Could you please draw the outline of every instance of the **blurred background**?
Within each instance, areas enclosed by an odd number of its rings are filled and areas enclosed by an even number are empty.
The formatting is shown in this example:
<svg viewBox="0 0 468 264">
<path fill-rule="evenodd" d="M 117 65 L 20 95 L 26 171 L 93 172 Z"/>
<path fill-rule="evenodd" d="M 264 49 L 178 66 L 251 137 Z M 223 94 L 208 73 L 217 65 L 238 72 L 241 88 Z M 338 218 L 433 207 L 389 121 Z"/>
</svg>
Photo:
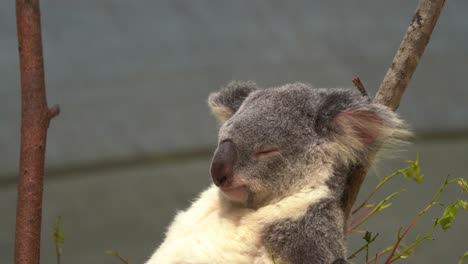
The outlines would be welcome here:
<svg viewBox="0 0 468 264">
<path fill-rule="evenodd" d="M 177 211 L 188 206 L 190 200 L 210 183 L 209 164 L 216 140 L 217 126 L 206 105 L 207 94 L 232 80 L 252 80 L 265 87 L 300 81 L 323 87 L 352 87 L 351 79 L 358 75 L 371 94 L 375 94 L 413 15 L 417 1 L 400 0 L 322 1 L 207 1 L 41 0 L 44 53 L 49 104 L 61 104 L 62 113 L 51 123 L 47 148 L 47 167 L 43 210 L 42 263 L 55 263 L 52 229 L 56 216 L 61 215 L 65 234 L 63 263 L 119 263 L 103 252 L 114 249 L 134 263 L 141 263 L 152 253 L 163 237 L 164 230 Z M 428 47 L 402 101 L 399 111 L 417 133 L 413 143 L 390 160 L 385 160 L 368 176 L 358 201 L 373 189 L 379 180 L 419 154 L 426 181 L 420 185 L 400 178 L 380 191 L 383 197 L 403 187 L 409 190 L 394 200 L 393 206 L 369 222 L 364 228 L 381 234 L 371 248 L 371 253 L 394 243 L 399 225 L 408 225 L 412 219 L 429 201 L 446 175 L 468 177 L 468 1 L 453 0 L 447 2 Z M 14 0 L 0 1 L 0 263 L 13 263 L 17 173 L 19 152 L 20 92 Z M 437 240 L 428 242 L 416 250 L 415 256 L 403 263 L 454 263 L 468 248 L 468 214 L 461 212 L 452 230 L 436 232 Z M 437 208 L 422 219 L 409 238 L 428 229 L 442 210 Z M 351 235 L 349 251 L 353 252 L 364 243 L 360 235 Z M 459 196 L 456 186 L 450 186 L 441 201 L 448 201 Z"/>
</svg>

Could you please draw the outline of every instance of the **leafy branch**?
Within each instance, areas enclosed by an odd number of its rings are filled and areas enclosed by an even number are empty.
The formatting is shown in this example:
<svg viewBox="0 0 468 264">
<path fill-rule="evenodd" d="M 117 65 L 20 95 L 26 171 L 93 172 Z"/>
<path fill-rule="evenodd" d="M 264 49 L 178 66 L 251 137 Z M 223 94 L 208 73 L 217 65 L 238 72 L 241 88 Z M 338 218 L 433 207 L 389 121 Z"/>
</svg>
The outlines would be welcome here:
<svg viewBox="0 0 468 264">
<path fill-rule="evenodd" d="M 465 252 L 463 256 L 461 256 L 458 262 L 458 264 L 463 264 L 465 259 L 468 259 L 468 251 L 466 252 Z"/>
<path fill-rule="evenodd" d="M 379 233 L 377 233 L 373 238 L 371 232 L 366 231 L 365 236 L 364 234 L 363 238 L 366 242 L 366 244 L 364 245 L 359 249 L 347 258 L 349 259 L 347 260 L 352 259 L 358 255 L 358 254 L 364 250 L 366 250 L 366 261 L 368 261 L 369 255 L 369 245 L 376 240 L 376 239 L 379 235 Z"/>
<path fill-rule="evenodd" d="M 407 190 L 403 189 L 400 190 L 395 192 L 390 195 L 381 201 L 364 217 L 356 224 L 350 228 L 349 234 L 355 232 L 356 232 L 356 228 L 360 226 L 364 223 L 371 217 L 377 213 L 391 206 L 392 204 L 387 202 L 399 194 Z"/>
<path fill-rule="evenodd" d="M 438 220 L 436 220 L 433 226 L 425 236 L 421 239 L 416 239 L 410 247 L 406 247 L 403 251 L 403 253 L 395 255 L 395 252 L 398 248 L 400 244 L 403 239 L 409 232 L 419 220 L 421 216 L 428 212 L 430 208 L 431 208 L 435 205 L 439 204 L 437 201 L 442 192 L 445 188 L 449 182 L 449 179 L 447 175 L 442 185 L 434 196 L 429 204 L 415 217 L 410 225 L 406 228 L 404 232 L 400 236 L 400 230 L 398 233 L 397 240 L 390 253 L 385 263 L 391 263 L 401 258 L 404 258 L 408 256 L 407 254 L 410 253 L 413 248 L 422 242 L 428 239 L 430 235 L 438 224 Z M 452 220 L 453 222 L 453 217 Z"/>
<path fill-rule="evenodd" d="M 389 253 L 384 263 L 389 264 L 401 259 L 408 258 L 414 251 L 415 247 L 428 240 L 433 240 L 432 234 L 438 225 L 445 231 L 451 227 L 460 209 L 468 210 L 468 202 L 460 198 L 446 206 L 441 216 L 437 219 L 435 219 L 433 224 L 429 230 L 422 236 L 418 235 L 409 245 L 402 245 L 403 240 L 413 228 L 423 215 L 427 213 L 434 205 L 443 205 L 438 201 L 442 193 L 449 184 L 457 183 L 459 185 L 461 192 L 468 193 L 468 185 L 466 180 L 462 178 L 451 179 L 447 176 L 441 186 L 428 204 L 418 213 L 410 224 L 403 231 L 403 227 L 399 228 L 396 241 L 394 245 L 385 248 L 379 252 L 372 258 L 368 260 L 368 252 L 366 252 L 366 264 L 376 263 L 379 258 L 388 253 Z M 353 212 L 357 213 L 362 208 L 373 208 L 370 212 L 351 228 L 351 232 L 357 232 L 355 228 L 361 225 L 376 213 L 391 205 L 386 202 L 401 192 L 401 190 L 392 194 L 377 204 L 377 206 L 368 203 L 371 197 L 386 183 L 391 179 L 400 174 L 407 178 L 411 178 L 419 183 L 423 181 L 423 176 L 420 172 L 418 160 L 414 161 L 408 161 L 409 166 L 403 169 L 397 171 L 386 177 L 380 182 L 372 193 L 358 209 Z M 353 258 L 364 249 L 368 249 L 369 244 L 374 241 L 376 237 L 371 240 L 369 238 L 369 232 L 366 232 L 366 244 L 349 257 Z M 467 253 L 460 258 L 460 264 L 466 258 Z"/>
<path fill-rule="evenodd" d="M 468 184 L 466 180 L 462 178 L 457 178 L 451 179 L 447 176 L 444 181 L 430 201 L 414 218 L 410 224 L 405 228 L 401 227 L 398 229 L 396 243 L 383 249 L 377 253 L 369 260 L 369 245 L 376 240 L 378 235 L 372 236 L 372 232 L 356 230 L 377 213 L 391 206 L 390 200 L 399 194 L 404 191 L 404 189 L 394 192 L 376 204 L 370 202 L 374 195 L 387 183 L 399 175 L 420 183 L 424 180 L 424 176 L 419 165 L 419 157 L 415 160 L 407 160 L 408 166 L 398 170 L 382 179 L 367 197 L 356 209 L 352 211 L 354 218 L 351 222 L 348 234 L 355 233 L 365 233 L 363 238 L 366 242 L 364 245 L 351 255 L 348 259 L 352 259 L 365 250 L 366 252 L 366 264 L 376 263 L 382 256 L 388 255 L 383 263 L 389 264 L 401 259 L 408 258 L 414 251 L 417 246 L 426 241 L 435 239 L 431 236 L 439 225 L 445 231 L 451 227 L 460 209 L 468 210 L 468 201 L 459 198 L 452 202 L 444 208 L 442 215 L 436 219 L 431 227 L 423 236 L 419 235 L 407 245 L 403 245 L 403 240 L 418 222 L 423 215 L 436 205 L 444 205 L 438 201 L 442 193 L 448 185 L 456 183 L 459 187 L 462 193 L 468 193 Z M 462 263 L 464 259 L 468 258 L 467 253 L 460 258 L 459 263 Z"/>
<path fill-rule="evenodd" d="M 407 160 L 408 166 L 402 169 L 400 169 L 389 175 L 385 177 L 379 182 L 375 188 L 361 204 L 357 208 L 352 211 L 352 215 L 355 215 L 355 217 L 352 221 L 348 233 L 349 234 L 360 231 L 355 230 L 371 217 L 377 213 L 391 206 L 391 203 L 388 203 L 392 198 L 405 191 L 405 188 L 391 194 L 385 198 L 376 205 L 369 203 L 373 196 L 387 183 L 392 179 L 399 175 L 401 175 L 408 179 L 412 179 L 418 183 L 422 182 L 424 178 L 419 165 L 419 157 L 415 160 Z M 363 209 L 364 209 L 361 213 L 357 215 L 356 214 Z"/>
</svg>

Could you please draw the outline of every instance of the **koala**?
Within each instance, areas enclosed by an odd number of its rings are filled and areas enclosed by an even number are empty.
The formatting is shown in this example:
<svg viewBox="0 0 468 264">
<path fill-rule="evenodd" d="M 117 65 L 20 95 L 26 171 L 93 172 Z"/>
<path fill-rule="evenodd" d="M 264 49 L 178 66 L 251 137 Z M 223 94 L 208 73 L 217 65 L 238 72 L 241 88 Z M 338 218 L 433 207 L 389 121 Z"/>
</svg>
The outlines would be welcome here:
<svg viewBox="0 0 468 264">
<path fill-rule="evenodd" d="M 219 91 L 209 95 L 208 103 L 214 115 L 221 122 L 217 147 L 213 157 L 210 170 L 213 184 L 199 196 L 187 210 L 178 213 L 168 230 L 164 241 L 146 263 L 153 264 L 255 263 L 263 264 L 281 260 L 289 264 L 333 264 L 346 263 L 346 219 L 341 203 L 351 168 L 357 164 L 367 164 L 377 148 L 402 141 L 410 134 L 401 119 L 389 108 L 374 103 L 352 90 L 335 88 L 314 88 L 304 83 L 296 83 L 270 88 L 259 88 L 254 82 L 231 82 Z"/>
</svg>

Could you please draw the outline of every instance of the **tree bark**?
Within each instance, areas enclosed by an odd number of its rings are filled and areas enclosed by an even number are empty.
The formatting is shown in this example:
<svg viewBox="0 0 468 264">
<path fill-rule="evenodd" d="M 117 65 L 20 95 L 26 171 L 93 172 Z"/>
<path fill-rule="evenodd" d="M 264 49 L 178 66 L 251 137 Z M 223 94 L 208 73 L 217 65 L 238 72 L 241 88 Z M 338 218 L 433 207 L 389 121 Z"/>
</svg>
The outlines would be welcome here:
<svg viewBox="0 0 468 264">
<path fill-rule="evenodd" d="M 39 0 L 16 0 L 17 29 L 19 49 L 21 80 L 21 146 L 16 218 L 15 249 L 15 264 L 38 264 L 40 260 L 40 240 L 43 184 L 45 153 L 47 131 L 50 120 L 59 113 L 59 107 L 55 106 L 49 109 L 47 104 L 45 88 L 40 19 Z"/>
<path fill-rule="evenodd" d="M 398 108 L 402 96 L 420 60 L 429 41 L 446 0 L 420 0 L 415 13 L 391 65 L 388 70 L 373 101 L 386 106 L 394 110 Z M 363 181 L 369 169 L 370 164 L 357 164 L 349 173 L 347 188 L 343 196 L 342 204 L 345 214 L 348 219 L 352 207 L 359 193 Z"/>
</svg>

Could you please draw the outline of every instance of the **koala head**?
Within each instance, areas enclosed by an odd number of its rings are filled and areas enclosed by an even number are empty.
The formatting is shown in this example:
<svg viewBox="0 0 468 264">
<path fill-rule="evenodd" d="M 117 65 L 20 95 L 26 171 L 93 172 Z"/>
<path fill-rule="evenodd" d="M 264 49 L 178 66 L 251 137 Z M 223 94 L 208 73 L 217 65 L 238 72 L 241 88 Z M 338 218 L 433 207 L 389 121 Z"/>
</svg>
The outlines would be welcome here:
<svg viewBox="0 0 468 264">
<path fill-rule="evenodd" d="M 220 189 L 224 197 L 230 201 L 252 207 L 257 208 L 307 188 L 317 188 L 326 184 L 330 181 L 344 181 L 344 179 L 332 179 L 334 168 L 348 166 L 356 162 L 365 162 L 373 148 L 379 147 L 383 144 L 396 141 L 406 136 L 408 132 L 403 127 L 402 122 L 389 108 L 369 102 L 368 98 L 347 89 L 332 89 L 314 88 L 302 83 L 289 84 L 279 87 L 261 89 L 251 82 L 232 82 L 218 92 L 211 94 L 208 100 L 210 108 L 221 124 L 218 143 L 211 165 L 211 174 L 213 181 Z"/>
</svg>

